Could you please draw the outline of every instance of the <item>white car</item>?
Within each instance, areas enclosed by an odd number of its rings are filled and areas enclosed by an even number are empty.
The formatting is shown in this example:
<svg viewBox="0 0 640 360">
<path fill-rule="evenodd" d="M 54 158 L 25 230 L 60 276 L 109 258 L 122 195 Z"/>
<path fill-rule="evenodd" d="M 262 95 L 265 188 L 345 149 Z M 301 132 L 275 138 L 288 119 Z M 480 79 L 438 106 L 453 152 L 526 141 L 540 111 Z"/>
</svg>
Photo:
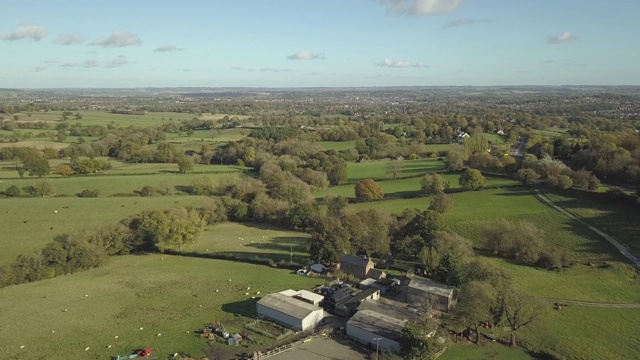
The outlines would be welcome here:
<svg viewBox="0 0 640 360">
<path fill-rule="evenodd" d="M 305 269 L 299 269 L 297 272 L 298 275 L 305 276 L 308 274 L 309 270 Z"/>
</svg>

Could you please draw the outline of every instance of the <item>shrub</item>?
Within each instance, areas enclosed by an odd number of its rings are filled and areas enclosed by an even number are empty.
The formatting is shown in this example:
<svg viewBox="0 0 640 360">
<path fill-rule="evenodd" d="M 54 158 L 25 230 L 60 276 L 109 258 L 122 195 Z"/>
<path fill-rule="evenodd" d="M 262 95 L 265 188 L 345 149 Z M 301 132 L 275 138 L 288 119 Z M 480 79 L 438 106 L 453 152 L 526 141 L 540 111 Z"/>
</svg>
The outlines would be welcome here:
<svg viewBox="0 0 640 360">
<path fill-rule="evenodd" d="M 358 201 L 368 201 L 379 200 L 384 197 L 384 192 L 380 187 L 374 180 L 370 179 L 365 179 L 356 183 L 355 188 L 355 196 Z"/>
<path fill-rule="evenodd" d="M 11 197 L 16 197 L 20 195 L 21 191 L 17 186 L 13 185 L 6 189 L 4 193 L 8 196 Z"/>
<path fill-rule="evenodd" d="M 95 189 L 91 190 L 89 189 L 85 189 L 76 195 L 79 197 L 84 198 L 96 198 L 100 196 L 100 191 L 99 189 Z"/>
</svg>

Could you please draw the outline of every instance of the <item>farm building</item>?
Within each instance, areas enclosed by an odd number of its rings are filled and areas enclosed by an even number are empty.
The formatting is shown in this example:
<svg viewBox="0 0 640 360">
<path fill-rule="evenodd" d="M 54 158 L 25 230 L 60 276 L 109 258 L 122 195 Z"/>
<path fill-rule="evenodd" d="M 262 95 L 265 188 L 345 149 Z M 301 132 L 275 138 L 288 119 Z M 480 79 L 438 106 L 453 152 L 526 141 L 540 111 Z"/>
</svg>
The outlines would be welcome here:
<svg viewBox="0 0 640 360">
<path fill-rule="evenodd" d="M 375 265 L 369 258 L 350 255 L 344 255 L 341 259 L 340 265 L 340 269 L 347 274 L 351 274 L 359 278 L 364 279 L 368 277 L 378 279 L 386 277 L 386 274 L 382 271 L 374 269 Z"/>
<path fill-rule="evenodd" d="M 380 297 L 380 290 L 371 288 L 368 288 L 337 303 L 333 311 L 336 315 L 343 316 L 350 316 L 356 312 L 358 307 L 363 301 L 368 300 L 378 300 Z"/>
<path fill-rule="evenodd" d="M 370 310 L 363 310 L 358 312 L 347 322 L 346 331 L 347 335 L 359 342 L 368 345 L 378 346 L 379 348 L 394 352 L 399 353 L 401 349 L 399 341 L 401 336 L 402 329 L 407 321 L 398 319 Z"/>
<path fill-rule="evenodd" d="M 279 292 L 279 293 L 287 296 L 296 298 L 297 299 L 316 306 L 324 299 L 324 296 L 307 290 L 300 290 L 298 291 L 289 289 Z"/>
<path fill-rule="evenodd" d="M 397 281 L 387 279 L 385 278 L 378 280 L 372 278 L 368 278 L 361 281 L 358 285 L 359 288 L 362 289 L 372 288 L 377 289 L 383 294 L 390 293 L 395 285 L 397 285 Z"/>
<path fill-rule="evenodd" d="M 441 311 L 448 312 L 455 303 L 455 288 L 445 285 L 426 279 L 411 278 L 408 288 L 407 301 L 410 303 L 421 303 L 425 301 L 425 299 L 429 301 L 433 308 Z"/>
<path fill-rule="evenodd" d="M 265 318 L 288 327 L 300 330 L 305 330 L 314 328 L 323 318 L 323 309 L 319 307 L 296 298 L 280 293 L 273 293 L 265 296 L 257 302 L 257 313 L 259 317 Z"/>
</svg>

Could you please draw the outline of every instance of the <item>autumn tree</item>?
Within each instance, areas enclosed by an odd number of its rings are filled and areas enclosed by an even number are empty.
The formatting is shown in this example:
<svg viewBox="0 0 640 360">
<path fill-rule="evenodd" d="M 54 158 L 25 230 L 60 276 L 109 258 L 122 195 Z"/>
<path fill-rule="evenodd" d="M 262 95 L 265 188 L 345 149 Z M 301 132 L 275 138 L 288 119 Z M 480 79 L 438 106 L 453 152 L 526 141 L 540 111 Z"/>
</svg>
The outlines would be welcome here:
<svg viewBox="0 0 640 360">
<path fill-rule="evenodd" d="M 349 237 L 349 233 L 342 225 L 339 219 L 332 217 L 316 217 L 311 222 L 312 232 L 308 247 L 310 258 L 313 262 L 329 264 L 339 262 L 341 256 L 350 252 Z"/>
<path fill-rule="evenodd" d="M 189 157 L 182 155 L 184 156 L 179 156 L 176 161 L 178 165 L 179 169 L 179 173 L 183 174 L 193 170 L 194 166 L 192 161 Z"/>
<path fill-rule="evenodd" d="M 508 324 L 510 329 L 510 335 L 509 346 L 516 347 L 516 332 L 521 328 L 533 322 L 542 317 L 546 314 L 547 309 L 544 303 L 537 299 L 526 295 L 512 288 L 503 291 L 501 305 L 504 312 L 504 317 Z"/>
<path fill-rule="evenodd" d="M 492 310 L 497 303 L 497 291 L 492 285 L 486 282 L 473 280 L 466 284 L 459 289 L 458 296 L 458 301 L 454 310 L 454 315 L 465 323 L 472 326 L 476 334 L 475 343 L 478 344 L 480 335 L 478 329 L 480 322 L 490 322 L 493 317 Z"/>
<path fill-rule="evenodd" d="M 49 195 L 53 193 L 54 189 L 54 187 L 51 181 L 47 181 L 43 179 L 44 180 L 38 180 L 34 185 L 35 193 L 43 197 L 47 195 Z"/>
<path fill-rule="evenodd" d="M 338 217 L 342 215 L 344 210 L 348 204 L 348 199 L 339 195 L 335 196 L 331 195 L 327 195 L 324 200 L 324 203 L 327 207 L 327 215 L 332 216 Z"/>
<path fill-rule="evenodd" d="M 432 198 L 428 209 L 433 210 L 439 213 L 443 214 L 449 211 L 453 205 L 453 200 L 451 196 L 446 194 L 442 192 L 439 192 Z"/>
<path fill-rule="evenodd" d="M 395 180 L 399 174 L 401 174 L 403 166 L 404 166 L 404 161 L 402 160 L 397 159 L 393 159 L 388 161 L 386 168 L 386 173 L 391 176 Z"/>
<path fill-rule="evenodd" d="M 540 177 L 540 175 L 533 169 L 522 168 L 517 171 L 516 176 L 520 182 L 524 185 L 533 185 Z"/>
<path fill-rule="evenodd" d="M 184 246 L 193 244 L 200 234 L 204 226 L 204 222 L 200 217 L 196 210 L 187 210 L 186 208 L 178 207 L 165 212 L 158 209 L 145 211 L 136 219 L 131 224 L 146 245 L 151 246 L 161 252 L 163 252 L 167 249 L 171 249 L 182 251 Z"/>
<path fill-rule="evenodd" d="M 468 190 L 478 190 L 485 187 L 487 183 L 487 180 L 482 174 L 479 170 L 473 169 L 468 169 L 460 175 L 459 182 L 462 188 Z"/>
<path fill-rule="evenodd" d="M 435 173 L 431 173 L 424 176 L 421 180 L 421 189 L 427 194 L 435 194 L 443 192 L 450 187 L 450 183 L 444 177 Z"/>
<path fill-rule="evenodd" d="M 464 161 L 465 157 L 464 150 L 458 146 L 454 147 L 452 149 L 447 152 L 446 162 L 447 170 L 452 171 L 458 171 L 463 169 L 464 165 Z"/>
<path fill-rule="evenodd" d="M 374 180 L 370 179 L 365 179 L 360 181 L 355 184 L 355 196 L 358 201 L 368 201 L 381 200 L 384 196 L 384 192 L 380 187 Z"/>
<path fill-rule="evenodd" d="M 62 176 L 70 176 L 74 174 L 74 170 L 67 164 L 60 164 L 55 167 L 54 172 L 56 174 L 58 174 Z"/>
</svg>

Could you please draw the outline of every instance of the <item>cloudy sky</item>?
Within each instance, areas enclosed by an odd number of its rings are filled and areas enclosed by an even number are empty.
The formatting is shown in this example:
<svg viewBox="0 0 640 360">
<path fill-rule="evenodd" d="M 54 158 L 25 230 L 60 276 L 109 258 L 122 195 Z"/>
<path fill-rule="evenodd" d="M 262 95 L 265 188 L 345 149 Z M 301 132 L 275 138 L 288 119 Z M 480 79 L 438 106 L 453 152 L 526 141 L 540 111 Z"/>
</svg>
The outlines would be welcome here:
<svg viewBox="0 0 640 360">
<path fill-rule="evenodd" d="M 2 0 L 2 21 L 0 25 L 0 87 L 34 88 L 63 87 L 132 87 L 155 86 L 266 87 L 389 86 L 488 85 L 546 85 L 581 84 L 640 85 L 639 0 L 258 0 L 186 0 L 176 1 L 126 0 L 92 1 L 50 0 Z"/>
</svg>

